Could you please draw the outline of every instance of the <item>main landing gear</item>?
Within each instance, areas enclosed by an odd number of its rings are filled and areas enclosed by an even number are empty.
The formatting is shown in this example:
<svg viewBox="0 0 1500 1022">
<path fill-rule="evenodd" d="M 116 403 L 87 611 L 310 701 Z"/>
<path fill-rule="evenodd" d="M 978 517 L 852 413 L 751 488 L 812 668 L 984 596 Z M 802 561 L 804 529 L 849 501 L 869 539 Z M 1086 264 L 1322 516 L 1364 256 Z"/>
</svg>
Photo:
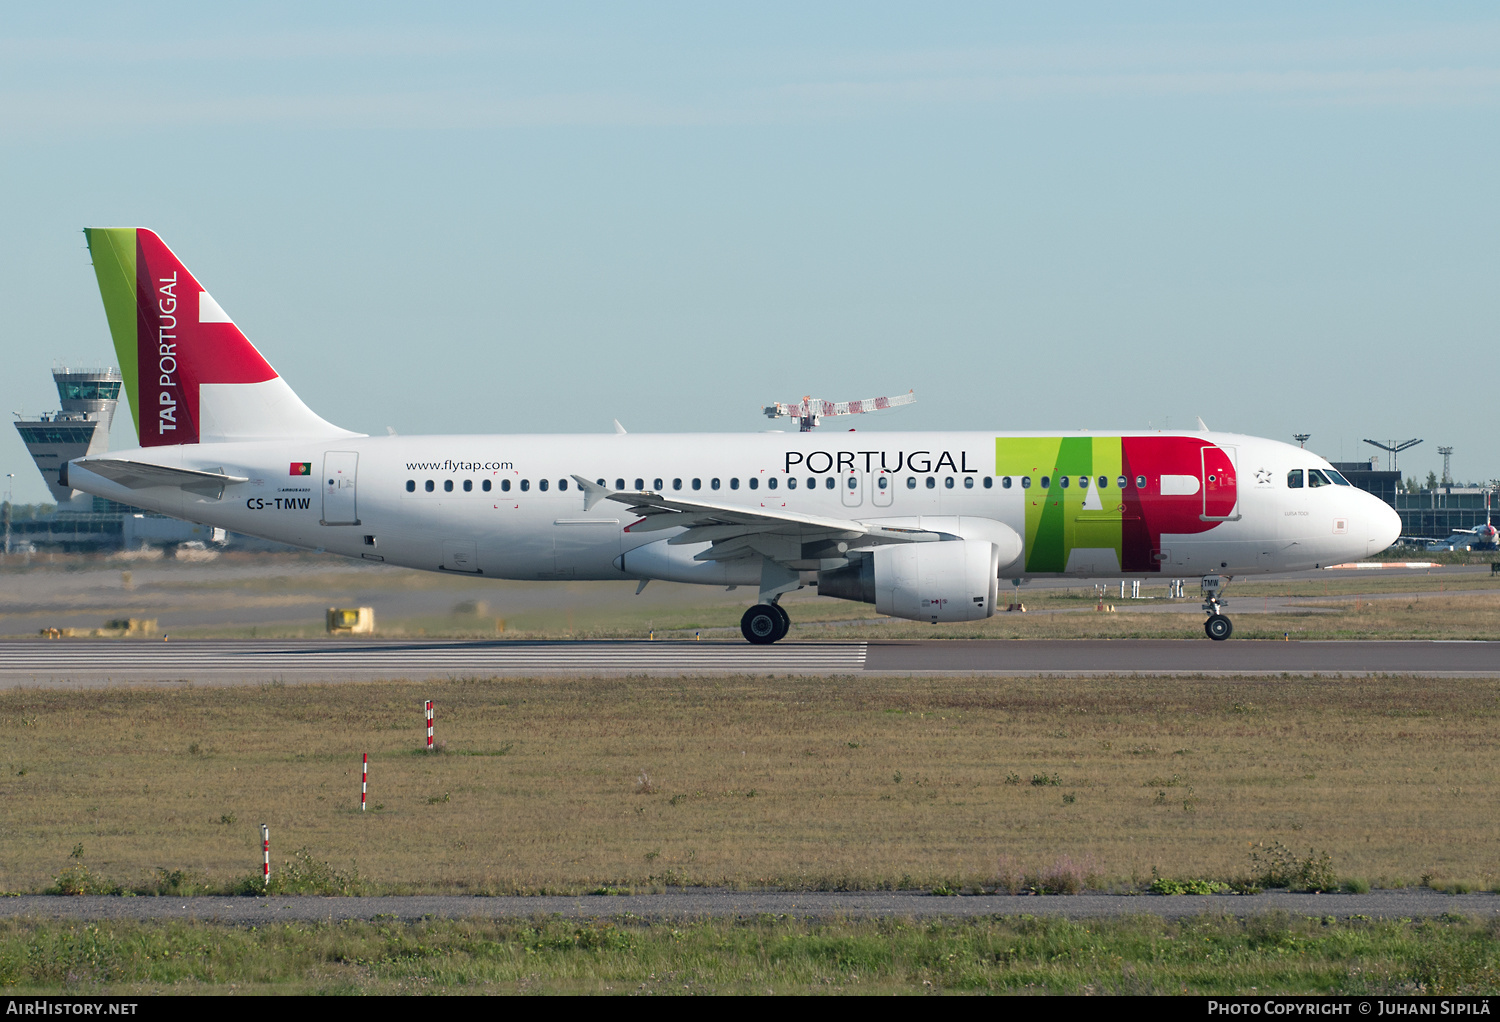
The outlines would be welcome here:
<svg viewBox="0 0 1500 1022">
<path fill-rule="evenodd" d="M 790 618 L 786 611 L 774 603 L 758 604 L 748 609 L 742 617 L 741 625 L 742 633 L 747 641 L 753 644 L 769 644 L 777 642 L 787 634 L 790 626 Z"/>
<path fill-rule="evenodd" d="M 1204 626 L 1205 632 L 1210 639 L 1217 641 L 1227 640 L 1233 633 L 1232 622 L 1222 609 L 1228 604 L 1221 599 L 1221 595 L 1230 580 L 1217 574 L 1202 577 L 1201 586 L 1203 597 L 1202 608 L 1208 615 Z"/>
</svg>

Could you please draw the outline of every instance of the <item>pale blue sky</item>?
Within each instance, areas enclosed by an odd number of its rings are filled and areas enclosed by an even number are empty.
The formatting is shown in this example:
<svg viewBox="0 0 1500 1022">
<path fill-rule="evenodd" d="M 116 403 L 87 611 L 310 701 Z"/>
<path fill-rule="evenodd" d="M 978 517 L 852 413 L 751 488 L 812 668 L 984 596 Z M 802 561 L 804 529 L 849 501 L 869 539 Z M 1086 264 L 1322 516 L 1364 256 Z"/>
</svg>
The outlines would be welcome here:
<svg viewBox="0 0 1500 1022">
<path fill-rule="evenodd" d="M 760 406 L 810 393 L 838 400 L 916 389 L 918 405 L 853 423 L 864 428 L 1060 429 L 1208 425 L 1278 438 L 1308 430 L 1320 454 L 1353 459 L 1369 451 L 1358 438 L 1427 438 L 1402 464 L 1424 474 L 1451 443 L 1457 477 L 1500 475 L 1492 443 L 1500 229 L 1500 13 L 1483 4 L 1225 5 L 701 4 L 361 5 L 75 5 L 0 13 L 0 392 L 4 411 L 53 409 L 52 361 L 114 362 L 80 227 L 142 225 L 157 229 L 311 407 L 338 424 L 374 433 L 603 431 L 616 416 L 633 431 L 766 429 Z M 0 460 L 23 502 L 46 494 L 13 429 L 3 430 Z M 135 446 L 124 415 L 113 446 Z"/>
</svg>

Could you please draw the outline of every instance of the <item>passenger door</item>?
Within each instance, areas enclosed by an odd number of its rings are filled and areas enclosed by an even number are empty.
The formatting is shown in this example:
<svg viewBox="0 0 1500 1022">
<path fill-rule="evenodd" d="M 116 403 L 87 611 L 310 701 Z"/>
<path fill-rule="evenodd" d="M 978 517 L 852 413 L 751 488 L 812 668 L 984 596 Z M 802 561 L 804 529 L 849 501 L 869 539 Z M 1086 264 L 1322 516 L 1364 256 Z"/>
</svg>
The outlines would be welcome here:
<svg viewBox="0 0 1500 1022">
<path fill-rule="evenodd" d="M 1206 445 L 1201 450 L 1201 478 L 1203 497 L 1203 509 L 1199 518 L 1204 522 L 1239 521 L 1236 460 L 1237 448 Z"/>
<path fill-rule="evenodd" d="M 358 454 L 353 452 L 326 452 L 323 469 L 323 506 L 320 524 L 327 526 L 360 524 L 357 513 L 356 487 Z"/>
</svg>

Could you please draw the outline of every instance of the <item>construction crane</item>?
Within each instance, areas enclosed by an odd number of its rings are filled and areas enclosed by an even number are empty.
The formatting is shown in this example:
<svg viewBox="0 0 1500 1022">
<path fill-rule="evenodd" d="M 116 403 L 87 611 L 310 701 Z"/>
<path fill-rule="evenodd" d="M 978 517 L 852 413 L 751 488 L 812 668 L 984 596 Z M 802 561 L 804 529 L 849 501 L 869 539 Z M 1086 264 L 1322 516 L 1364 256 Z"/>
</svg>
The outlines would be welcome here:
<svg viewBox="0 0 1500 1022">
<path fill-rule="evenodd" d="M 767 418 L 789 417 L 798 421 L 800 432 L 807 432 L 818 426 L 824 417 L 858 414 L 915 403 L 914 393 L 910 391 L 904 395 L 840 402 L 832 402 L 805 396 L 800 403 L 787 404 L 777 403 L 762 409 Z"/>
</svg>

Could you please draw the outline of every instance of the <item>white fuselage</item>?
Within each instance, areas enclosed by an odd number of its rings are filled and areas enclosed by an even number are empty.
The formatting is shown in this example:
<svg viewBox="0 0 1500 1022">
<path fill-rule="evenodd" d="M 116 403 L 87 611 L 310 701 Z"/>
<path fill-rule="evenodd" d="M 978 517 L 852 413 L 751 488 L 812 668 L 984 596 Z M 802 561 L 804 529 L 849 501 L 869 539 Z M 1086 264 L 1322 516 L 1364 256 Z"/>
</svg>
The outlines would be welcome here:
<svg viewBox="0 0 1500 1022">
<path fill-rule="evenodd" d="M 633 570 L 622 555 L 671 533 L 631 534 L 635 518 L 624 504 L 605 500 L 586 510 L 584 495 L 571 475 L 602 481 L 609 490 L 652 490 L 664 496 L 866 522 L 894 521 L 921 528 L 916 519 L 986 519 L 1001 522 L 1029 541 L 1026 502 L 1040 493 L 996 472 L 997 442 L 1058 434 L 936 433 L 827 433 L 427 436 L 200 444 L 119 452 L 104 456 L 246 478 L 216 496 L 165 486 L 127 488 L 88 471 L 87 461 L 73 464 L 70 485 L 117 501 L 259 537 L 417 569 L 471 573 L 506 579 L 620 579 L 677 576 Z M 1398 516 L 1379 499 L 1348 485 L 1288 488 L 1290 470 L 1329 467 L 1323 459 L 1288 444 L 1238 435 L 1203 433 L 1185 435 L 1235 452 L 1239 483 L 1234 511 L 1193 534 L 1162 535 L 1157 574 L 1196 575 L 1295 571 L 1365 557 L 1391 544 L 1399 532 Z M 1116 577 L 1151 573 L 1125 568 L 1106 550 L 1102 555 L 1070 553 L 1059 571 L 1028 571 L 1026 554 L 1000 567 L 1001 576 Z M 678 580 L 753 585 L 759 568 L 751 564 Z"/>
</svg>

